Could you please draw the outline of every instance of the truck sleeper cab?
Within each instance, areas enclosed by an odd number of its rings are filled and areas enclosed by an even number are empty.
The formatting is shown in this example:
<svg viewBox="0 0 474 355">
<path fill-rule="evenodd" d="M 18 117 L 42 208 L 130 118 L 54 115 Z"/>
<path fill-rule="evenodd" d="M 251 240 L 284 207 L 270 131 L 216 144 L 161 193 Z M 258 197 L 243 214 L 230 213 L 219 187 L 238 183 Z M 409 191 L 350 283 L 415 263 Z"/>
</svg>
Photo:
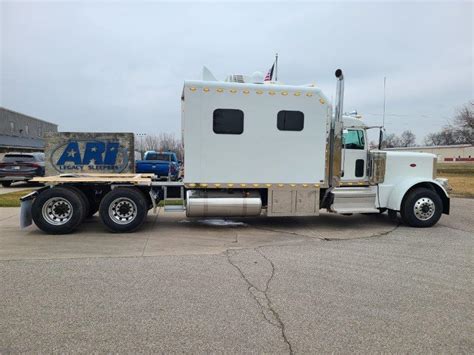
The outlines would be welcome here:
<svg viewBox="0 0 474 355">
<path fill-rule="evenodd" d="M 342 71 L 337 71 L 338 91 L 334 116 L 332 106 L 322 92 L 314 86 L 292 86 L 275 83 L 206 80 L 185 82 L 182 97 L 182 129 L 186 171 L 183 182 L 159 181 L 156 176 L 141 174 L 111 174 L 98 182 L 96 176 L 59 176 L 34 179 L 50 186 L 22 198 L 23 225 L 29 225 L 28 211 L 37 226 L 48 233 L 70 233 L 88 216 L 99 210 L 100 219 L 111 232 L 130 232 L 138 229 L 146 217 L 148 211 L 163 200 L 165 211 L 186 211 L 187 217 L 234 216 L 317 216 L 321 209 L 340 214 L 365 213 L 380 213 L 388 209 L 390 214 L 400 213 L 404 223 L 414 227 L 428 227 L 434 225 L 444 213 L 449 213 L 449 200 L 447 180 L 436 178 L 436 157 L 432 154 L 370 150 L 367 143 L 367 126 L 359 119 L 342 115 L 343 80 Z M 172 200 L 181 200 L 181 205 L 169 205 Z"/>
</svg>

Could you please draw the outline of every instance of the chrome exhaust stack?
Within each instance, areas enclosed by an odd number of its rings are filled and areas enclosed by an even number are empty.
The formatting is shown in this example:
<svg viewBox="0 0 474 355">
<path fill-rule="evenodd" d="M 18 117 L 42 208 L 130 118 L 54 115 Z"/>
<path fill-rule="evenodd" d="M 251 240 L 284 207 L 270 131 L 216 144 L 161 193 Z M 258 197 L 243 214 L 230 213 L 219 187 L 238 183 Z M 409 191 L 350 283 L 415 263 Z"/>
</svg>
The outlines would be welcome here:
<svg viewBox="0 0 474 355">
<path fill-rule="evenodd" d="M 328 183 L 330 187 L 339 186 L 341 175 L 341 163 L 342 141 L 342 132 L 343 124 L 342 119 L 343 111 L 344 89 L 344 77 L 341 69 L 337 69 L 335 73 L 337 80 L 335 113 L 333 118 L 331 120 L 329 148 L 329 166 Z"/>
</svg>

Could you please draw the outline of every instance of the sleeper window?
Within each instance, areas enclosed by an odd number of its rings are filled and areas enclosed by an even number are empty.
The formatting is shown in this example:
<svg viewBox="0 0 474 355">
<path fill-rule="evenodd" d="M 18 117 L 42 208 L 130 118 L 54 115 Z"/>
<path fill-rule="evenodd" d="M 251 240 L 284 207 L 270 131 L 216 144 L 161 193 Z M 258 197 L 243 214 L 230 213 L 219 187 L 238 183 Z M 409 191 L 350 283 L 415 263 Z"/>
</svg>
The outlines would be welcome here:
<svg viewBox="0 0 474 355">
<path fill-rule="evenodd" d="M 277 129 L 285 131 L 302 131 L 304 127 L 304 114 L 299 111 L 288 111 L 279 111 L 277 117 Z"/>
<path fill-rule="evenodd" d="M 213 129 L 214 133 L 219 134 L 233 134 L 238 135 L 243 133 L 244 125 L 244 116 L 243 111 L 236 109 L 216 109 L 213 114 Z"/>
</svg>

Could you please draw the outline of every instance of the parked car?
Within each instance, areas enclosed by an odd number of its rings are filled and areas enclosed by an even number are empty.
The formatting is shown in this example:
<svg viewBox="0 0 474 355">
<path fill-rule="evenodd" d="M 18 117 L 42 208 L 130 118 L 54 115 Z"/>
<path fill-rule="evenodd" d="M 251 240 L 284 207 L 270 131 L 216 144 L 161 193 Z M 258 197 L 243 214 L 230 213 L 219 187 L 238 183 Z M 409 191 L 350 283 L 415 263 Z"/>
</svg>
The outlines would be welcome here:
<svg viewBox="0 0 474 355">
<path fill-rule="evenodd" d="M 41 152 L 33 152 L 31 153 L 7 153 L 5 155 L 0 163 L 0 181 L 3 186 L 6 187 L 10 186 L 13 182 L 20 181 L 27 181 L 36 176 L 45 176 L 45 155 Z"/>
<path fill-rule="evenodd" d="M 166 178 L 170 177 L 171 180 L 178 180 L 180 169 L 180 163 L 177 158 L 176 154 L 173 152 L 165 152 L 147 151 L 144 155 L 144 159 L 136 161 L 136 173 L 152 173 L 161 178 Z"/>
</svg>

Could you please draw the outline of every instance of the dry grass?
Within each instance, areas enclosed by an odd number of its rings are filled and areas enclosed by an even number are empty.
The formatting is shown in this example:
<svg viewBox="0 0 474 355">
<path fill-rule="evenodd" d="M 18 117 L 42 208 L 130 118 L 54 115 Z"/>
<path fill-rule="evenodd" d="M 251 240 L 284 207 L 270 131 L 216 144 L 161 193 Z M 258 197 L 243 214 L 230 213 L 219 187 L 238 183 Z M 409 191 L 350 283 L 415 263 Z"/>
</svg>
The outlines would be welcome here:
<svg viewBox="0 0 474 355">
<path fill-rule="evenodd" d="M 0 207 L 19 207 L 20 205 L 20 197 L 24 196 L 33 191 L 34 190 L 20 190 L 22 191 L 17 191 L 0 195 Z"/>
<path fill-rule="evenodd" d="M 455 163 L 451 164 L 438 164 L 438 169 L 437 169 L 439 177 L 448 178 L 449 184 L 453 189 L 450 194 L 453 196 L 460 197 L 474 198 L 474 164 L 458 164 Z"/>
</svg>

